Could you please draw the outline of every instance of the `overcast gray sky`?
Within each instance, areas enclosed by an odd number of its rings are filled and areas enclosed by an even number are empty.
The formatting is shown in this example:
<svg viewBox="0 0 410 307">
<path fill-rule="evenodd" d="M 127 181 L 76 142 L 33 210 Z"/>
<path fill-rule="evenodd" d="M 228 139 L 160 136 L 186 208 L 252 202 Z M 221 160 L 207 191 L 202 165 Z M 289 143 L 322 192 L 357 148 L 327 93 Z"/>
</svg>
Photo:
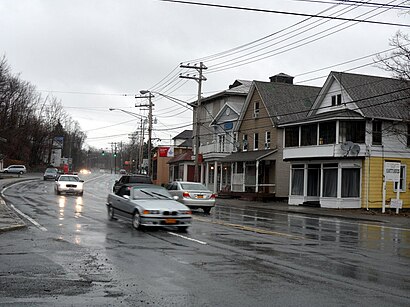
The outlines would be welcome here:
<svg viewBox="0 0 410 307">
<path fill-rule="evenodd" d="M 30 82 L 45 95 L 49 93 L 60 99 L 65 109 L 87 134 L 86 144 L 98 148 L 108 148 L 110 142 L 129 142 L 128 136 L 141 124 L 138 119 L 120 111 L 109 112 L 109 107 L 142 114 L 148 113 L 134 106 L 147 101 L 134 99 L 134 95 L 147 88 L 189 102 L 195 101 L 197 93 L 197 82 L 178 78 L 179 73 L 194 73 L 178 68 L 181 62 L 197 63 L 201 58 L 208 69 L 205 73 L 207 80 L 203 84 L 203 97 L 225 89 L 237 79 L 268 81 L 270 76 L 282 72 L 295 76 L 295 83 L 321 86 L 331 70 L 344 71 L 363 66 L 351 72 L 389 76 L 371 64 L 375 56 L 308 74 L 313 71 L 367 56 L 389 49 L 389 40 L 397 30 L 408 33 L 409 27 L 312 18 L 307 17 L 191 5 L 150 0 L 0 0 L 0 55 L 5 55 L 14 73 L 19 73 L 22 79 Z M 295 0 L 196 0 L 200 2 L 308 14 L 315 14 L 398 24 L 410 24 L 409 17 L 396 9 L 377 6 L 349 6 L 333 0 L 302 1 Z M 180 105 L 156 95 L 154 102 L 154 137 L 161 139 L 153 144 L 169 144 L 169 139 L 184 129 L 191 129 L 192 114 Z M 234 51 L 230 54 L 215 55 L 268 36 L 268 38 Z M 407 1 L 370 0 L 374 3 L 400 5 Z"/>
</svg>

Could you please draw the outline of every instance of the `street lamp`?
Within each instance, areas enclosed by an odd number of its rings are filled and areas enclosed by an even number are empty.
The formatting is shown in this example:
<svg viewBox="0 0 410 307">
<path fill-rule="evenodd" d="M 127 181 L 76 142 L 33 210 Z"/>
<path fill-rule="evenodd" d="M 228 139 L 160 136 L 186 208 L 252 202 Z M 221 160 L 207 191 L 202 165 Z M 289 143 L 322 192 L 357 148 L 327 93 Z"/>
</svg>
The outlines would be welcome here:
<svg viewBox="0 0 410 307">
<path fill-rule="evenodd" d="M 132 112 L 117 108 L 109 108 L 109 111 L 120 111 L 132 116 L 142 119 L 146 117 L 141 115 L 140 115 L 136 113 Z"/>
<path fill-rule="evenodd" d="M 141 90 L 139 94 L 144 95 L 148 94 L 148 96 L 138 97 L 135 98 L 148 98 L 149 102 L 148 107 L 148 172 L 147 170 L 148 176 L 151 176 L 151 159 L 152 137 L 152 108 L 153 106 L 151 98 L 155 97 L 153 96 L 150 90 Z M 146 105 L 139 105 L 140 107 Z"/>
</svg>

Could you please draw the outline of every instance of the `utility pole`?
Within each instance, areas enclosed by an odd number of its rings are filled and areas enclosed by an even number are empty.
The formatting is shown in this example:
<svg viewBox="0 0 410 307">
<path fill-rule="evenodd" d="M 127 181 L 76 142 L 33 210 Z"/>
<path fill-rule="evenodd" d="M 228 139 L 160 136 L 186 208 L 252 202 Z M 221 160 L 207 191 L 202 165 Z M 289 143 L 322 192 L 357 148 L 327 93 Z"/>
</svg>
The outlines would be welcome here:
<svg viewBox="0 0 410 307">
<path fill-rule="evenodd" d="M 196 108 L 195 113 L 195 135 L 194 133 L 195 141 L 195 162 L 194 181 L 200 182 L 199 169 L 199 157 L 200 135 L 200 122 L 199 124 L 200 116 L 201 99 L 202 85 L 202 81 L 208 80 L 203 75 L 203 70 L 205 70 L 208 68 L 201 61 L 199 67 L 195 64 L 194 66 L 189 64 L 185 65 L 181 64 L 180 67 L 185 68 L 194 69 L 198 71 L 199 75 L 200 76 L 180 75 L 180 78 L 192 79 L 198 82 L 198 95 Z"/>
<path fill-rule="evenodd" d="M 152 102 L 152 98 L 155 97 L 150 91 L 146 90 L 142 90 L 140 91 L 141 95 L 145 95 L 148 94 L 148 96 L 135 96 L 136 99 L 140 98 L 148 98 L 149 102 L 148 105 L 144 105 L 140 104 L 141 105 L 135 105 L 135 107 L 148 107 L 148 150 L 147 148 L 148 154 L 148 166 L 147 175 L 151 177 L 151 169 L 152 159 L 151 155 L 152 147 L 152 128 L 153 120 L 152 110 L 153 106 Z"/>
</svg>

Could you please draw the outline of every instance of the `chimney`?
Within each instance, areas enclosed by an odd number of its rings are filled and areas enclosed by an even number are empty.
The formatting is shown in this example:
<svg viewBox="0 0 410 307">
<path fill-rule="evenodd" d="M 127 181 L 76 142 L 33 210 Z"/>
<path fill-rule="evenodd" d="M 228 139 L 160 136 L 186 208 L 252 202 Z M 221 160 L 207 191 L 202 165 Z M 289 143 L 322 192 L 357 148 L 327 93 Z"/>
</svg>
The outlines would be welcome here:
<svg viewBox="0 0 410 307">
<path fill-rule="evenodd" d="M 293 81 L 294 77 L 288 75 L 283 73 L 279 73 L 279 74 L 272 76 L 268 79 L 270 79 L 270 82 L 285 83 L 289 84 L 293 84 Z"/>
</svg>

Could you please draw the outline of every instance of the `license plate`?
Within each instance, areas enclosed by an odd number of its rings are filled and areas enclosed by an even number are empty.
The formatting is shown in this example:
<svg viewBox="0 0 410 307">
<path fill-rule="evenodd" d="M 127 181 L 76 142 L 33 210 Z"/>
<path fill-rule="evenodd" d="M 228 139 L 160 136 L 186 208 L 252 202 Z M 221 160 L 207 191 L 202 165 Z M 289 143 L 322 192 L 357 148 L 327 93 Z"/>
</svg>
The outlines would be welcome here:
<svg viewBox="0 0 410 307">
<path fill-rule="evenodd" d="M 203 195 L 197 195 L 196 198 L 203 198 Z"/>
<path fill-rule="evenodd" d="M 176 219 L 166 219 L 165 222 L 167 224 L 175 224 L 177 222 Z"/>
</svg>

